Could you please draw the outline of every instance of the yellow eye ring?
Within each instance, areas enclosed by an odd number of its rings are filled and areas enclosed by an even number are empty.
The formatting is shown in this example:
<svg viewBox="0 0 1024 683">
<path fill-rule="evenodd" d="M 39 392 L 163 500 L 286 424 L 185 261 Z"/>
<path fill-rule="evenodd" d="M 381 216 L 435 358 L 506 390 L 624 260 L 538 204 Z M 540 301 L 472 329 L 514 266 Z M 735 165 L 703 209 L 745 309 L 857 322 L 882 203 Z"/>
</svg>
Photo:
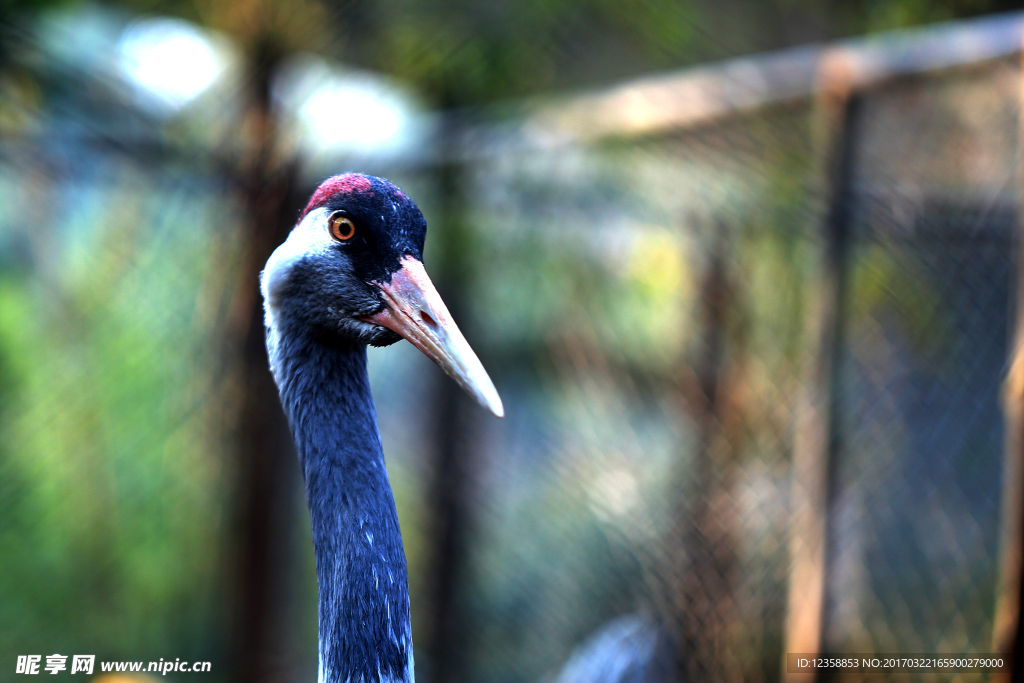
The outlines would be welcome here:
<svg viewBox="0 0 1024 683">
<path fill-rule="evenodd" d="M 336 213 L 330 216 L 328 224 L 329 230 L 333 238 L 339 241 L 349 241 L 355 234 L 356 230 L 353 221 L 340 213 Z"/>
</svg>

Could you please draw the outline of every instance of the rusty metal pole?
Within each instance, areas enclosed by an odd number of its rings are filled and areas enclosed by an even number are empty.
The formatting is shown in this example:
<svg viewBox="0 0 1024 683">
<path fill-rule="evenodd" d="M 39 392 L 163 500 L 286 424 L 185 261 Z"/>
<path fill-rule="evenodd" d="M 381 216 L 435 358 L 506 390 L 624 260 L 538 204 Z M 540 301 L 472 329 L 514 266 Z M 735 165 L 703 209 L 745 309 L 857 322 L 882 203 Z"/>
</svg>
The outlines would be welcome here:
<svg viewBox="0 0 1024 683">
<path fill-rule="evenodd" d="M 726 428 L 737 421 L 728 415 L 732 409 L 729 395 L 727 349 L 733 349 L 730 338 L 734 291 L 727 267 L 731 233 L 725 224 L 718 223 L 706 230 L 698 230 L 708 242 L 700 295 L 701 352 L 694 363 L 683 365 L 678 379 L 680 394 L 686 397 L 684 410 L 697 427 L 698 441 L 691 461 L 680 465 L 675 477 L 679 483 L 674 515 L 677 525 L 666 541 L 669 572 L 664 576 L 665 602 L 672 612 L 663 615 L 674 650 L 673 679 L 680 682 L 698 680 L 714 683 L 737 678 L 728 653 L 728 634 L 734 618 L 732 577 L 736 554 L 736 517 L 731 495 L 736 460 Z"/>
<path fill-rule="evenodd" d="M 848 271 L 848 247 L 853 198 L 854 149 L 859 98 L 852 90 L 853 66 L 839 53 L 824 60 L 819 75 L 815 115 L 816 169 L 820 180 L 822 253 L 819 268 L 810 286 L 806 322 L 808 352 L 803 391 L 798 412 L 792 467 L 790 561 L 787 618 L 782 666 L 784 680 L 807 682 L 807 674 L 787 674 L 787 654 L 820 652 L 825 624 L 826 582 L 828 567 L 828 513 L 833 495 L 836 454 L 837 374 L 843 340 L 843 320 Z"/>
<path fill-rule="evenodd" d="M 677 613 L 680 628 L 676 649 L 676 681 L 700 680 L 716 683 L 721 681 L 720 641 L 724 628 L 719 610 L 721 601 L 728 599 L 727 572 L 718 553 L 720 527 L 714 517 L 712 501 L 718 489 L 719 462 L 717 457 L 721 449 L 720 382 L 724 354 L 725 330 L 729 296 L 722 251 L 723 236 L 711 236 L 713 242 L 701 288 L 703 349 L 695 368 L 697 391 L 689 410 L 698 427 L 699 443 L 687 478 L 690 482 L 676 517 L 683 526 L 682 547 L 684 564 L 677 564 L 681 571 Z"/>
</svg>

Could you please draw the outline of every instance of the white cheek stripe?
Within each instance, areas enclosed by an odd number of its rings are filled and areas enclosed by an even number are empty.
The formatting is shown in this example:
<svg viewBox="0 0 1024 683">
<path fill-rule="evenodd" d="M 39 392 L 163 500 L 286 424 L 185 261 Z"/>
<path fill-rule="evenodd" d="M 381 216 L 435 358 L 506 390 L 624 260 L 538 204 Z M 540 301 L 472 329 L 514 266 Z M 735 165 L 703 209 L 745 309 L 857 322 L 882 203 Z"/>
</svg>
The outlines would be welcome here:
<svg viewBox="0 0 1024 683">
<path fill-rule="evenodd" d="M 295 226 L 285 241 L 272 253 L 260 277 L 261 292 L 264 300 L 265 324 L 268 331 L 267 342 L 272 372 L 277 376 L 277 362 L 276 353 L 278 334 L 276 319 L 280 304 L 280 293 L 287 280 L 292 267 L 305 256 L 326 252 L 333 243 L 327 228 L 328 209 L 323 207 L 308 213 L 299 224 Z"/>
<path fill-rule="evenodd" d="M 278 295 L 292 266 L 304 256 L 325 252 L 330 246 L 332 241 L 327 228 L 328 208 L 319 208 L 309 213 L 291 232 L 286 240 L 271 254 L 261 275 L 261 291 L 263 295 L 267 314 L 272 317 L 279 302 Z"/>
</svg>

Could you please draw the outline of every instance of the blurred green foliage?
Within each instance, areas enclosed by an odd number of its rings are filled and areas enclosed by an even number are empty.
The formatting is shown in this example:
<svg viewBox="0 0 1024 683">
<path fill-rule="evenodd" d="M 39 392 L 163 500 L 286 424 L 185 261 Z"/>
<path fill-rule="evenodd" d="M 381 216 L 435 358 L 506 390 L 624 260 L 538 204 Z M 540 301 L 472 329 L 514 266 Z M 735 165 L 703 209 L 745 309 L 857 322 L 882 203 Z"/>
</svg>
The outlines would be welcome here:
<svg viewBox="0 0 1024 683">
<path fill-rule="evenodd" d="M 123 166 L 110 184 L 81 188 L 70 202 L 54 198 L 47 206 L 62 207 L 55 217 L 4 237 L 28 251 L 33 270 L 8 270 L 0 280 L 0 362 L 3 378 L 0 412 L 0 558 L 0 650 L 6 663 L 15 654 L 47 652 L 95 654 L 102 659 L 180 657 L 207 659 L 224 645 L 213 637 L 223 619 L 224 463 L 209 455 L 222 447 L 226 399 L 220 341 L 225 266 L 235 255 L 223 252 L 226 214 L 220 198 L 205 193 L 177 194 L 173 178 L 145 176 Z M 10 207 L 32 212 L 18 197 L 27 187 L 7 169 L 1 187 Z"/>
</svg>

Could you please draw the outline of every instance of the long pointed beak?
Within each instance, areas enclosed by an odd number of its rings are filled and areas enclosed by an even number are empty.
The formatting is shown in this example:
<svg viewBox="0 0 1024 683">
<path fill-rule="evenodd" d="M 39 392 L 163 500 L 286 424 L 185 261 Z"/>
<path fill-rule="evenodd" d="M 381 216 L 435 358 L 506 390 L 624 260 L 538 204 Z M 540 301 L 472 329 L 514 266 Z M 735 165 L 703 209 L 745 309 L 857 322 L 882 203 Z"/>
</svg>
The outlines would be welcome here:
<svg viewBox="0 0 1024 683">
<path fill-rule="evenodd" d="M 504 416 L 503 404 L 491 380 L 474 352 L 452 319 L 447 308 L 431 282 L 421 262 L 411 257 L 406 257 L 401 260 L 402 268 L 392 275 L 390 283 L 373 282 L 383 293 L 385 308 L 374 316 L 367 316 L 364 320 L 389 328 L 409 341 L 435 362 L 461 387 L 484 407 L 500 418 Z"/>
</svg>

